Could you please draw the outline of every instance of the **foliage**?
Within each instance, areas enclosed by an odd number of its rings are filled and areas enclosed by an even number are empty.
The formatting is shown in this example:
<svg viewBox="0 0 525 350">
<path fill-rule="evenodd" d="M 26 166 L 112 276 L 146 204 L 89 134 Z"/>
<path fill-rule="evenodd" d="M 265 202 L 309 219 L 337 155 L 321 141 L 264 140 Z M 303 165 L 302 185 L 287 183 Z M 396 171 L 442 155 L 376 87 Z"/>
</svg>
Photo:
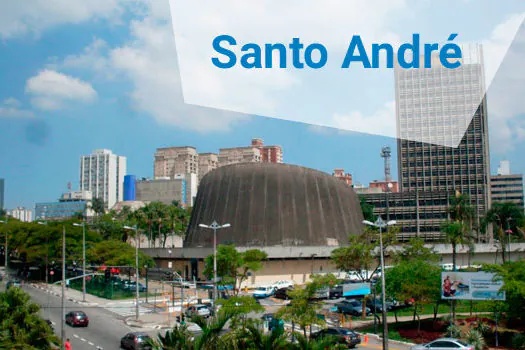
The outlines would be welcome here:
<svg viewBox="0 0 525 350">
<path fill-rule="evenodd" d="M 52 343 L 60 344 L 59 340 L 53 333 L 49 325 L 38 315 L 39 309 L 38 305 L 30 302 L 30 297 L 21 288 L 11 288 L 5 292 L 0 293 L 0 348 L 5 349 L 44 350 L 53 348 Z"/>
<path fill-rule="evenodd" d="M 374 206 L 366 202 L 366 198 L 362 197 L 360 199 L 360 206 L 363 214 L 364 220 L 369 220 L 367 221 L 374 222 L 377 218 L 377 217 L 374 213 Z"/>
<path fill-rule="evenodd" d="M 159 333 L 157 336 L 157 339 L 149 339 L 148 343 L 152 348 L 154 350 L 175 350 L 184 349 L 189 350 L 194 348 L 193 337 L 191 333 L 188 330 L 186 324 L 181 326 L 175 326 L 173 329 L 169 330 L 163 335 Z"/>
<path fill-rule="evenodd" d="M 475 239 L 469 231 L 469 229 L 466 224 L 461 221 L 455 221 L 451 222 L 447 222 L 443 225 L 442 225 L 441 229 L 445 234 L 445 242 L 452 245 L 452 261 L 454 269 L 456 268 L 457 264 L 456 262 L 457 258 L 457 245 L 467 245 L 471 246 Z"/>
<path fill-rule="evenodd" d="M 324 337 L 320 339 L 316 340 L 309 339 L 304 335 L 295 332 L 294 337 L 298 342 L 292 348 L 303 350 L 313 350 L 336 349 L 347 349 L 347 347 L 336 343 L 336 338 L 332 337 Z"/>
<path fill-rule="evenodd" d="M 423 239 L 417 238 L 412 238 L 408 243 L 403 245 L 401 251 L 395 253 L 392 258 L 395 263 L 398 263 L 402 261 L 415 260 L 419 260 L 426 261 L 434 263 L 438 262 L 440 258 L 439 256 L 432 247 L 426 247 Z"/>
<path fill-rule="evenodd" d="M 418 316 L 418 332 L 420 325 L 419 315 L 423 305 L 433 303 L 440 299 L 441 295 L 440 281 L 441 273 L 441 268 L 435 264 L 419 259 L 414 259 L 410 260 L 403 260 L 390 269 L 385 271 L 386 287 L 386 293 L 390 296 L 397 300 L 406 300 L 410 298 L 414 299 L 413 307 L 415 316 Z"/>
<path fill-rule="evenodd" d="M 267 254 L 261 250 L 255 249 L 249 250 L 245 252 L 238 252 L 234 245 L 219 245 L 217 248 L 217 276 L 221 278 L 219 285 L 234 285 L 234 294 L 237 295 L 240 289 L 242 282 L 246 280 L 249 272 L 256 272 L 262 268 L 262 261 L 267 258 Z M 213 278 L 214 273 L 213 269 L 214 263 L 214 255 L 209 255 L 205 260 L 205 264 L 204 275 L 211 279 Z"/>
<path fill-rule="evenodd" d="M 502 265 L 492 264 L 483 265 L 483 271 L 492 272 L 496 274 L 498 280 L 503 280 L 503 285 L 502 289 L 506 292 L 506 303 L 503 305 L 509 318 L 522 318 L 525 313 L 525 260 L 519 260 L 521 261 L 509 262 Z"/>
<path fill-rule="evenodd" d="M 105 264 L 111 266 L 135 266 L 136 260 L 136 249 L 129 244 L 114 240 L 108 240 L 97 243 L 90 249 L 86 253 L 87 259 L 96 264 Z M 144 266 L 153 267 L 155 264 L 152 258 L 139 251 L 139 265 L 140 267 Z"/>
<path fill-rule="evenodd" d="M 517 349 L 522 350 L 524 350 L 525 348 L 525 334 L 515 334 L 512 338 L 512 346 Z"/>
<path fill-rule="evenodd" d="M 234 296 L 227 299 L 218 299 L 217 304 L 221 305 L 221 309 L 227 310 L 232 316 L 231 322 L 233 327 L 239 324 L 246 328 L 246 315 L 251 312 L 262 312 L 265 310 L 264 307 L 257 303 L 255 299 L 251 296 Z"/>
<path fill-rule="evenodd" d="M 94 198 L 93 198 L 91 202 L 91 208 L 96 215 L 97 216 L 99 216 L 105 213 L 105 204 L 102 198 L 96 198 L 98 197 Z"/>
</svg>

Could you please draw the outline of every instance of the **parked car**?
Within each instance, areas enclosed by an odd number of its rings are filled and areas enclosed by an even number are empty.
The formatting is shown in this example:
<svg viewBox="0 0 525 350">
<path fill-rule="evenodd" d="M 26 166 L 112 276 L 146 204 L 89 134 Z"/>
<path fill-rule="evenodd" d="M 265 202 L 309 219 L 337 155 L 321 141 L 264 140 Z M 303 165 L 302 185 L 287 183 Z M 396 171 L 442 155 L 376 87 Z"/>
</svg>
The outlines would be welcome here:
<svg viewBox="0 0 525 350">
<path fill-rule="evenodd" d="M 293 290 L 294 289 L 289 287 L 287 288 L 283 288 L 277 289 L 274 293 L 274 297 L 278 299 L 281 299 L 286 300 L 290 299 L 289 295 L 289 292 Z"/>
<path fill-rule="evenodd" d="M 72 311 L 65 315 L 65 323 L 73 327 L 77 326 L 81 326 L 86 327 L 89 325 L 89 319 L 87 315 L 82 311 Z"/>
<path fill-rule="evenodd" d="M 264 287 L 260 287 L 256 288 L 253 294 L 254 297 L 257 298 L 266 298 L 275 294 L 275 288 L 270 286 L 262 286 Z"/>
<path fill-rule="evenodd" d="M 211 314 L 210 308 L 206 305 L 202 304 L 196 304 L 198 305 L 193 305 L 187 308 L 185 312 L 186 317 L 191 317 L 196 315 L 204 317 L 209 317 Z"/>
<path fill-rule="evenodd" d="M 343 295 L 343 286 L 341 285 L 335 285 L 329 289 L 329 298 L 332 299 L 341 298 Z"/>
<path fill-rule="evenodd" d="M 149 268 L 143 273 L 145 274 L 147 273 L 148 278 L 153 280 L 170 281 L 174 280 L 174 275 L 173 271 L 170 270 L 165 268 Z"/>
<path fill-rule="evenodd" d="M 132 350 L 150 350 L 153 348 L 146 343 L 152 338 L 148 334 L 141 332 L 132 332 L 127 334 L 121 339 L 120 344 L 121 349 Z"/>
<path fill-rule="evenodd" d="M 382 302 L 380 299 L 368 299 L 366 303 L 367 307 L 373 312 L 381 313 L 383 311 Z M 393 304 L 387 301 L 386 304 L 386 310 L 388 311 L 392 310 L 393 306 Z"/>
<path fill-rule="evenodd" d="M 134 281 L 125 281 L 122 285 L 122 289 L 128 291 L 135 291 L 136 289 L 136 282 Z M 139 282 L 139 292 L 146 292 L 147 290 L 146 286 L 143 284 Z"/>
<path fill-rule="evenodd" d="M 349 329 L 340 327 L 329 327 L 319 331 L 312 334 L 311 339 L 316 339 L 314 340 L 330 337 L 334 337 L 337 341 L 338 344 L 346 345 L 350 348 L 354 348 L 361 343 L 361 339 L 359 334 Z"/>
<path fill-rule="evenodd" d="M 20 280 L 11 280 L 9 281 L 8 281 L 6 285 L 6 289 L 8 289 L 12 287 L 17 287 L 17 288 L 21 287 L 21 283 Z"/>
<path fill-rule="evenodd" d="M 52 321 L 48 319 L 45 320 L 45 321 L 49 326 L 54 333 L 54 329 Z"/>
<path fill-rule="evenodd" d="M 270 286 L 275 288 L 277 291 L 277 289 L 288 288 L 293 288 L 294 286 L 293 282 L 286 280 L 279 280 L 270 285 Z"/>
<path fill-rule="evenodd" d="M 362 313 L 363 307 L 361 302 L 355 299 L 352 299 L 348 300 L 344 300 L 340 302 L 335 304 L 335 308 L 336 307 L 338 312 L 355 316 L 359 316 L 363 314 Z M 370 316 L 371 312 L 370 308 L 366 307 L 366 314 Z"/>
<path fill-rule="evenodd" d="M 411 347 L 410 350 L 429 350 L 427 349 L 438 350 L 458 349 L 465 350 L 473 350 L 475 349 L 473 345 L 470 345 L 460 340 L 452 338 L 441 338 L 425 344 L 419 344 Z"/>
<path fill-rule="evenodd" d="M 324 287 L 315 291 L 312 297 L 312 299 L 329 299 L 330 294 L 330 290 L 328 287 Z"/>
</svg>

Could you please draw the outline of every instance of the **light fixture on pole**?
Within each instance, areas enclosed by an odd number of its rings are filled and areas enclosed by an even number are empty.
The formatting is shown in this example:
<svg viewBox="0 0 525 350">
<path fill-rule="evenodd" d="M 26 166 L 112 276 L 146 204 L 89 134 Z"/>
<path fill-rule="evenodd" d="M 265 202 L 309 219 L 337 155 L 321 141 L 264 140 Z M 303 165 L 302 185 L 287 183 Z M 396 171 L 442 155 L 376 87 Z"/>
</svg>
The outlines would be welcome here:
<svg viewBox="0 0 525 350">
<path fill-rule="evenodd" d="M 387 222 L 383 221 L 380 216 L 375 222 L 371 222 L 366 220 L 363 221 L 363 224 L 379 228 L 380 250 L 381 279 L 382 287 L 381 293 L 382 301 L 383 330 L 383 349 L 388 350 L 388 329 L 386 308 L 385 283 L 384 253 L 383 248 L 382 229 L 392 225 L 396 225 L 396 220 L 391 220 Z"/>
<path fill-rule="evenodd" d="M 214 233 L 214 242 L 213 246 L 214 254 L 214 269 L 213 267 L 214 273 L 214 302 L 213 306 L 216 315 L 216 302 L 218 298 L 217 297 L 217 250 L 216 248 L 217 244 L 216 234 L 218 229 L 227 228 L 232 226 L 228 223 L 221 225 L 220 225 L 215 221 L 213 221 L 210 225 L 200 224 L 199 223 L 199 227 L 204 228 L 212 229 Z"/>
<path fill-rule="evenodd" d="M 84 302 L 86 302 L 86 264 L 85 266 L 86 258 L 85 254 L 86 252 L 86 243 L 85 239 L 86 227 L 86 223 L 84 222 L 82 223 L 73 223 L 73 226 L 82 227 L 83 229 L 83 233 L 82 244 L 83 248 L 82 259 L 82 275 L 83 273 L 82 280 L 83 303 Z"/>
<path fill-rule="evenodd" d="M 137 225 L 132 226 L 134 227 L 126 226 L 122 227 L 127 230 L 131 230 L 135 231 L 136 243 L 136 252 L 135 256 L 136 270 L 136 319 L 137 321 L 139 318 L 139 261 L 138 256 L 139 246 L 140 242 L 138 234 L 138 229 Z"/>
</svg>

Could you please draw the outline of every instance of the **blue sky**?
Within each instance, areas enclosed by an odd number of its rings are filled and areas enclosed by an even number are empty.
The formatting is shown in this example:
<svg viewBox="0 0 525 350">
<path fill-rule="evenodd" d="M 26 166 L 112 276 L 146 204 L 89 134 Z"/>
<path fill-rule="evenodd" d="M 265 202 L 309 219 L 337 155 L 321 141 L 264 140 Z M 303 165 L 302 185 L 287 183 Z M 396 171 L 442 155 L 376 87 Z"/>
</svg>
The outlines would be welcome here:
<svg viewBox="0 0 525 350">
<path fill-rule="evenodd" d="M 397 178 L 396 155 L 396 140 L 389 138 L 323 128 L 276 119 L 238 114 L 186 105 L 182 101 L 181 91 L 171 26 L 165 19 L 166 4 L 159 8 L 150 4 L 132 6 L 129 1 L 124 5 L 118 0 L 94 0 L 76 8 L 73 0 L 47 6 L 35 1 L 32 7 L 5 2 L 0 5 L 0 18 L 0 177 L 6 179 L 6 207 L 25 206 L 33 209 L 35 202 L 54 201 L 67 190 L 67 182 L 78 188 L 79 156 L 98 148 L 107 148 L 128 158 L 128 173 L 140 176 L 152 176 L 153 154 L 158 146 L 194 145 L 201 152 L 217 152 L 219 148 L 248 145 L 252 137 L 262 137 L 267 144 L 277 144 L 283 146 L 285 162 L 309 167 L 329 172 L 340 166 L 354 175 L 354 181 L 365 183 L 383 177 L 383 163 L 379 155 L 381 146 L 389 145 L 393 148 L 392 173 Z M 512 107 L 492 119 L 490 89 L 488 102 L 491 127 L 491 166 L 494 171 L 500 159 L 510 159 L 513 172 L 525 173 L 525 163 L 522 156 L 525 140 L 524 105 L 514 98 L 520 92 L 523 97 L 523 65 L 519 81 L 509 88 L 505 79 L 493 83 L 494 95 L 503 90 L 511 101 L 504 105 Z M 519 50 L 510 66 L 523 59 Z M 366 113 L 368 107 L 364 104 L 356 107 Z M 71 10 L 63 11 L 67 3 Z"/>
</svg>

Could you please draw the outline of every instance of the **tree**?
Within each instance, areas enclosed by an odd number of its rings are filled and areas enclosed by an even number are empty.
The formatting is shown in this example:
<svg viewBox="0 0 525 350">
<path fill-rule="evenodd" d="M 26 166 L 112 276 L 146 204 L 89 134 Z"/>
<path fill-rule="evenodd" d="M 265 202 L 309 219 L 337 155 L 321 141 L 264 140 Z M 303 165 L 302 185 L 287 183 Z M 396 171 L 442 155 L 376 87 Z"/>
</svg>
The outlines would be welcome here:
<svg viewBox="0 0 525 350">
<path fill-rule="evenodd" d="M 419 238 L 411 238 L 408 243 L 403 245 L 401 250 L 393 255 L 393 262 L 398 263 L 403 261 L 420 260 L 427 261 L 433 263 L 437 263 L 440 259 L 438 255 L 433 248 L 426 247 L 423 239 Z"/>
<path fill-rule="evenodd" d="M 420 321 L 419 314 L 423 305 L 436 302 L 441 296 L 441 289 L 440 285 L 441 275 L 441 269 L 438 265 L 419 259 L 409 259 L 400 261 L 393 267 L 385 272 L 386 286 L 386 293 L 398 300 L 402 300 L 413 299 L 414 316 L 418 318 L 418 334 L 420 330 Z"/>
<path fill-rule="evenodd" d="M 305 288 L 303 289 L 298 289 L 288 292 L 291 300 L 289 305 L 280 308 L 276 314 L 276 317 L 292 323 L 293 327 L 297 325 L 301 328 L 305 337 L 307 336 L 307 327 L 313 324 L 324 325 L 325 321 L 317 317 L 317 312 L 320 308 L 320 304 L 310 301 L 312 294 L 312 288 Z"/>
<path fill-rule="evenodd" d="M 452 245 L 452 257 L 453 269 L 456 270 L 457 263 L 457 245 L 472 245 L 474 238 L 469 232 L 467 226 L 461 221 L 456 221 L 454 222 L 448 222 L 443 225 L 441 229 L 445 234 L 445 242 Z"/>
<path fill-rule="evenodd" d="M 252 324 L 246 326 L 246 331 L 240 332 L 238 336 L 237 336 L 241 342 L 247 345 L 246 348 L 256 350 L 284 350 L 289 349 L 290 345 L 284 332 L 278 329 L 274 329 L 268 334 L 264 334 L 261 330 L 261 328 L 256 326 Z"/>
<path fill-rule="evenodd" d="M 167 330 L 164 336 L 159 333 L 156 340 L 150 339 L 149 338 L 148 343 L 152 348 L 154 350 L 180 350 L 182 349 L 187 350 L 194 349 L 195 345 L 194 346 L 193 336 L 188 330 L 186 324 L 181 326 L 175 326 L 172 330 Z"/>
<path fill-rule="evenodd" d="M 60 344 L 60 340 L 56 337 L 50 327 L 39 315 L 39 305 L 31 303 L 29 295 L 19 288 L 11 288 L 5 292 L 0 293 L 0 348 L 5 349 L 12 349 L 45 350 L 55 348 L 54 344 Z"/>
<path fill-rule="evenodd" d="M 377 219 L 377 217 L 374 213 L 374 206 L 366 202 L 366 200 L 364 197 L 360 197 L 360 205 L 363 215 L 364 219 L 373 222 Z"/>
<path fill-rule="evenodd" d="M 347 349 L 348 347 L 342 344 L 338 344 L 335 337 L 324 337 L 320 339 L 312 340 L 314 339 L 309 339 L 304 335 L 298 333 L 293 336 L 298 340 L 291 348 L 302 350 L 314 350 L 337 349 Z"/>
<path fill-rule="evenodd" d="M 514 203 L 507 202 L 505 203 L 494 203 L 491 208 L 487 213 L 483 221 L 485 227 L 489 223 L 495 224 L 497 228 L 498 243 L 501 249 L 502 260 L 505 264 L 506 260 L 506 246 L 505 242 L 508 240 L 506 238 L 507 230 L 509 235 L 508 239 L 510 240 L 510 234 L 521 232 L 520 227 L 525 224 L 525 219 L 523 209 L 518 206 Z"/>
<path fill-rule="evenodd" d="M 246 280 L 249 272 L 256 272 L 262 268 L 262 261 L 267 258 L 267 254 L 261 250 L 253 249 L 242 253 L 237 251 L 233 245 L 219 245 L 217 249 L 217 276 L 221 278 L 220 285 L 234 285 L 234 295 L 238 295 L 242 282 Z M 204 273 L 209 279 L 213 278 L 214 255 L 209 255 L 205 260 L 205 266 Z"/>
<path fill-rule="evenodd" d="M 135 261 L 136 249 L 130 245 L 116 240 L 110 240 L 97 243 L 90 249 L 87 252 L 87 259 L 97 264 L 105 264 L 111 266 L 135 266 Z M 152 258 L 139 251 L 139 267 L 146 266 L 151 267 L 155 265 L 155 264 Z"/>
<path fill-rule="evenodd" d="M 93 197 L 91 204 L 91 208 L 94 212 L 97 217 L 105 213 L 105 204 L 102 198 L 95 197 L 94 199 Z"/>
<path fill-rule="evenodd" d="M 201 334 L 195 340 L 195 350 L 208 349 L 226 349 L 225 340 L 221 338 L 221 333 L 223 333 L 224 328 L 227 323 L 234 315 L 229 310 L 221 309 L 217 314 L 217 315 L 207 320 L 200 316 L 194 316 L 191 321 L 201 328 Z"/>
<path fill-rule="evenodd" d="M 235 328 L 240 324 L 244 329 L 246 326 L 246 315 L 251 312 L 262 312 L 265 310 L 264 307 L 257 303 L 255 299 L 251 296 L 234 296 L 227 299 L 219 299 L 217 302 L 218 305 L 221 305 L 221 309 L 225 310 L 232 316 L 230 328 Z"/>
</svg>

